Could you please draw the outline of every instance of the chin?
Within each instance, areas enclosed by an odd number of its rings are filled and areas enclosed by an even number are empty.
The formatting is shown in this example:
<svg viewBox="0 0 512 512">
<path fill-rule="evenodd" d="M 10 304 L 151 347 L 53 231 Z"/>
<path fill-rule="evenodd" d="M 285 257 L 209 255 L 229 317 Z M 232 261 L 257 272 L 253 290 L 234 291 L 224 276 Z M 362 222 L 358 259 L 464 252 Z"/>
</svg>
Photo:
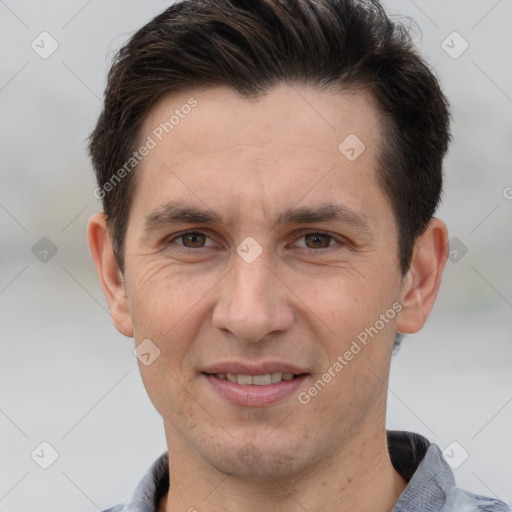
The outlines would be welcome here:
<svg viewBox="0 0 512 512">
<path fill-rule="evenodd" d="M 272 483 L 277 480 L 281 480 L 292 477 L 301 471 L 299 460 L 287 454 L 286 455 L 273 453 L 260 453 L 258 458 L 252 460 L 244 459 L 240 460 L 239 454 L 235 453 L 228 457 L 224 456 L 220 460 L 212 461 L 217 470 L 229 476 L 243 480 L 248 480 Z"/>
<path fill-rule="evenodd" d="M 226 439 L 222 445 L 218 444 L 212 452 L 203 455 L 205 460 L 218 471 L 235 478 L 257 480 L 270 483 L 275 481 L 292 477 L 305 469 L 306 458 L 304 447 L 300 441 L 292 442 L 289 437 L 282 439 L 277 438 L 271 443 L 268 438 L 268 432 L 259 437 L 248 435 L 238 441 L 232 438 Z"/>
</svg>

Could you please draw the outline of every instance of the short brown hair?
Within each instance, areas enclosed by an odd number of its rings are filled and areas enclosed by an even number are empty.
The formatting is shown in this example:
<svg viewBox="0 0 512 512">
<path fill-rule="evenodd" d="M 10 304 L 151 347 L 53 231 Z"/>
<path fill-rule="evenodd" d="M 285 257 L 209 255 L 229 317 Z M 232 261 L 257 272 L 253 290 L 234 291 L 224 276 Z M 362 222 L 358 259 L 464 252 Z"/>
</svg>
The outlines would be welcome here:
<svg viewBox="0 0 512 512">
<path fill-rule="evenodd" d="M 152 107 L 167 94 L 195 88 L 222 85 L 229 87 L 246 97 L 258 97 L 279 83 L 300 83 L 321 88 L 353 89 L 358 87 L 368 89 L 377 101 L 382 115 L 383 141 L 380 149 L 378 178 L 391 203 L 397 221 L 400 265 L 404 274 L 409 267 L 415 240 L 423 232 L 438 206 L 442 188 L 442 163 L 450 139 L 448 105 L 436 78 L 416 51 L 409 35 L 403 26 L 390 20 L 377 0 L 183 0 L 174 4 L 137 31 L 118 53 L 109 73 L 102 113 L 90 138 L 89 148 L 119 268 L 124 272 L 124 244 L 130 209 L 136 183 L 136 172 L 127 172 L 106 190 L 103 185 L 112 182 L 133 154 L 142 123 Z"/>
</svg>

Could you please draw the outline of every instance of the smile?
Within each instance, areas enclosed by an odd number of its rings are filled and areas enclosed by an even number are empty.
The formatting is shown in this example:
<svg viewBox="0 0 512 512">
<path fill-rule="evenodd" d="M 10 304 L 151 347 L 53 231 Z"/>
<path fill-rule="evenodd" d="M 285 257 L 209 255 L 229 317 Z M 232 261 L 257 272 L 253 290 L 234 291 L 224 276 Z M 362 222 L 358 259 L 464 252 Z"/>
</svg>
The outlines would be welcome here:
<svg viewBox="0 0 512 512">
<path fill-rule="evenodd" d="M 305 373 L 296 374 L 288 372 L 276 372 L 252 375 L 240 373 L 203 373 L 202 376 L 216 396 L 238 406 L 249 407 L 267 407 L 297 395 L 311 374 Z"/>
<path fill-rule="evenodd" d="M 233 383 L 237 383 L 243 385 L 248 385 L 265 386 L 279 383 L 283 381 L 289 381 L 298 376 L 296 374 L 290 373 L 273 372 L 275 373 L 271 373 L 256 375 L 237 374 L 229 373 L 221 373 L 213 374 L 214 377 L 223 380 L 227 380 Z"/>
</svg>

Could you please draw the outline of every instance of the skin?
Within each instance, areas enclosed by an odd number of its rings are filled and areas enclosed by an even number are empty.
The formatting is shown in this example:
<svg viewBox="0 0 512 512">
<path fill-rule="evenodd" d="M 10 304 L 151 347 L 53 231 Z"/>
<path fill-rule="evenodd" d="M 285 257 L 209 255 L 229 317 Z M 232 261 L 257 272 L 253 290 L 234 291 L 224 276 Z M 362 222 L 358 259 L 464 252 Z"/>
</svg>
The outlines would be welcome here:
<svg viewBox="0 0 512 512">
<path fill-rule="evenodd" d="M 422 327 L 435 301 L 447 255 L 447 231 L 444 222 L 434 218 L 417 242 L 409 271 L 402 276 L 398 259 L 397 225 L 388 199 L 376 180 L 379 120 L 377 108 L 367 92 L 335 93 L 304 86 L 281 84 L 258 100 L 247 100 L 223 86 L 164 97 L 146 119 L 139 136 L 142 141 L 192 96 L 199 104 L 141 162 L 125 240 L 125 274 L 120 272 L 113 255 L 104 213 L 92 215 L 87 229 L 90 248 L 116 328 L 138 344 L 149 338 L 162 352 L 150 366 L 138 363 L 148 395 L 163 418 L 169 454 L 171 490 L 159 504 L 159 511 L 255 511 L 266 510 L 323 512 L 331 510 L 390 511 L 407 484 L 393 468 L 387 451 L 385 421 L 388 374 L 395 331 L 412 334 Z M 309 374 L 299 391 L 306 391 L 350 346 L 353 340 L 396 303 L 402 304 L 402 310 L 306 405 L 299 403 L 296 392 L 270 407 L 235 406 L 216 393 L 201 373 L 207 365 L 227 361 L 276 361 L 296 363 Z M 223 218 L 219 222 L 162 224 L 145 231 L 145 217 L 170 201 L 216 212 Z M 356 213 L 365 225 L 351 222 L 349 218 L 304 223 L 274 224 L 275 217 L 290 207 L 319 207 L 329 202 Z M 337 148 L 349 134 L 355 134 L 367 147 L 352 163 Z M 264 252 L 249 264 L 235 250 L 247 236 L 256 240 Z M 258 461 L 251 464 L 238 455 L 249 449 Z M 178 238 L 185 231 L 200 232 L 195 238 Z M 320 232 L 325 236 L 305 236 Z"/>
</svg>

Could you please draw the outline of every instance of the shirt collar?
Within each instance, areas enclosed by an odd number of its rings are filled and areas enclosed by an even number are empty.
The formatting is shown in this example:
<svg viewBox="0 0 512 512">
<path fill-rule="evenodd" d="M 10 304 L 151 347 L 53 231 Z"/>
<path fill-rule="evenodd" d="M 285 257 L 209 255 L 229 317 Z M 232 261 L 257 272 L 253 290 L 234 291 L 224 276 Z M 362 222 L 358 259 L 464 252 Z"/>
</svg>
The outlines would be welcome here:
<svg viewBox="0 0 512 512">
<path fill-rule="evenodd" d="M 402 432 L 388 431 L 388 448 L 393 465 L 396 469 L 408 483 L 391 512 L 402 512 L 419 511 L 438 512 L 445 504 L 448 491 L 455 487 L 455 480 L 451 469 L 444 459 L 440 450 L 436 445 L 431 443 L 421 435 L 409 432 Z"/>
</svg>

